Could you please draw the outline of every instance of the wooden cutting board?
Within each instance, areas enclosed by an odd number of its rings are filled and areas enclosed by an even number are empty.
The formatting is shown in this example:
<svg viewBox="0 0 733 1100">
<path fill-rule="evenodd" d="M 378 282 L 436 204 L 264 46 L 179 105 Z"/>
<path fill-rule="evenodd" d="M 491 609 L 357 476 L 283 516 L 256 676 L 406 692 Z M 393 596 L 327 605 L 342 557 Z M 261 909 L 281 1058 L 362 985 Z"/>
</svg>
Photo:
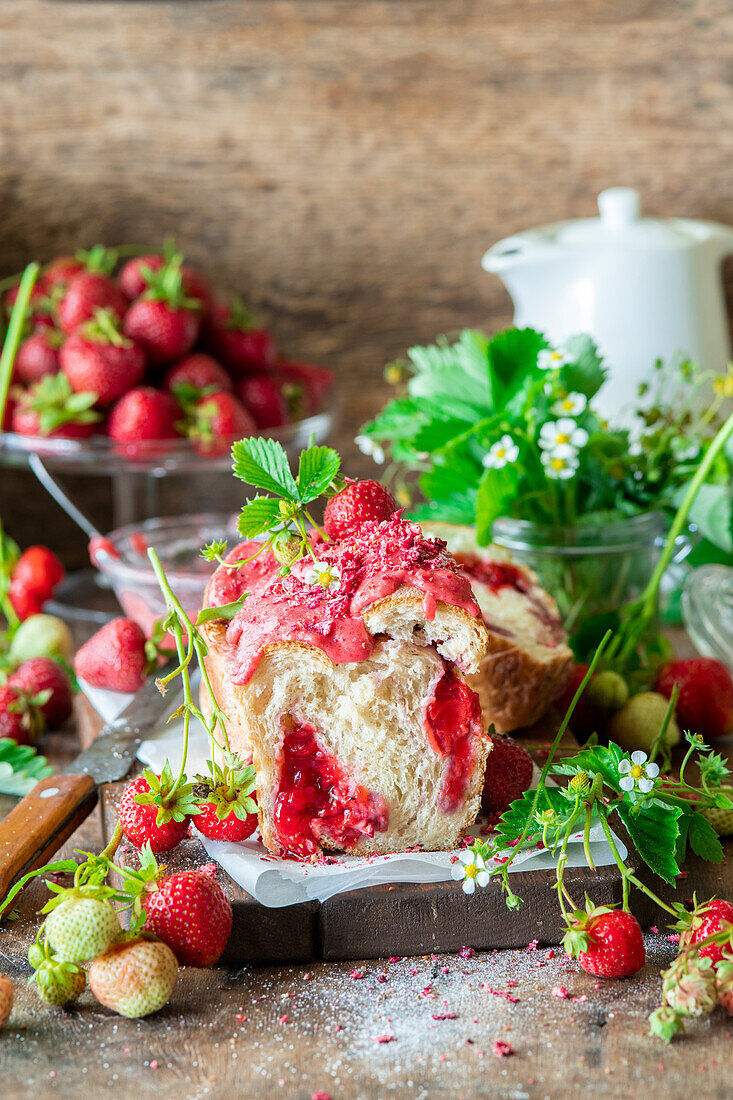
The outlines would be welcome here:
<svg viewBox="0 0 733 1100">
<path fill-rule="evenodd" d="M 508 911 L 497 880 L 468 898 L 456 882 L 382 885 L 357 889 L 323 902 L 308 902 L 276 909 L 266 908 L 244 891 L 219 867 L 218 879 L 232 901 L 234 920 L 225 960 L 237 964 L 299 962 L 321 959 L 337 960 L 424 955 L 431 952 L 458 951 L 464 946 L 484 950 L 559 943 L 563 933 L 552 871 L 518 872 L 512 875 L 512 888 L 524 901 L 517 911 Z M 586 891 L 595 903 L 621 903 L 621 877 L 615 865 L 592 871 L 587 868 L 566 869 L 565 880 L 571 894 L 582 901 Z M 198 839 L 186 839 L 165 861 L 170 872 L 197 868 L 210 860 Z M 554 732 L 552 717 L 543 723 L 516 735 L 541 767 Z M 102 805 L 105 834 L 109 837 L 117 820 L 117 805 L 125 783 L 116 783 L 102 789 Z M 101 721 L 89 707 L 82 721 L 81 739 L 87 743 L 98 731 Z M 634 898 L 636 916 L 643 924 L 652 920 L 652 907 L 641 894 Z M 118 852 L 118 861 L 125 866 L 137 866 L 136 850 L 124 844 Z M 575 739 L 567 733 L 559 753 L 568 756 L 578 749 Z"/>
</svg>

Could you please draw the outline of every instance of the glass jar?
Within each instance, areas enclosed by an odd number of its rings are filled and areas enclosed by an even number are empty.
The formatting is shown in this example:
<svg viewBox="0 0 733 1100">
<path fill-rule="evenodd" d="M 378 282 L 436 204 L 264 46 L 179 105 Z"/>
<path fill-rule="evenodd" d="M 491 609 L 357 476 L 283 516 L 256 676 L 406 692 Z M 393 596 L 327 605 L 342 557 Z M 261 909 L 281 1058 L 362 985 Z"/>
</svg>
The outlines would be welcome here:
<svg viewBox="0 0 733 1100">
<path fill-rule="evenodd" d="M 579 524 L 572 527 L 557 527 L 503 517 L 493 523 L 492 542 L 510 552 L 514 560 L 528 565 L 536 572 L 542 585 L 556 599 L 577 658 L 583 657 L 596 646 L 606 629 L 616 627 L 619 609 L 628 602 L 641 595 L 649 581 L 659 558 L 667 529 L 667 518 L 662 512 L 653 511 L 624 519 L 612 518 L 604 525 Z M 685 534 L 678 541 L 675 563 L 680 563 L 693 547 L 690 538 Z"/>
<path fill-rule="evenodd" d="M 682 595 L 682 609 L 685 625 L 696 647 L 702 655 L 719 659 L 733 671 L 733 568 L 723 565 L 716 564 L 700 567 L 691 573 Z"/>
</svg>

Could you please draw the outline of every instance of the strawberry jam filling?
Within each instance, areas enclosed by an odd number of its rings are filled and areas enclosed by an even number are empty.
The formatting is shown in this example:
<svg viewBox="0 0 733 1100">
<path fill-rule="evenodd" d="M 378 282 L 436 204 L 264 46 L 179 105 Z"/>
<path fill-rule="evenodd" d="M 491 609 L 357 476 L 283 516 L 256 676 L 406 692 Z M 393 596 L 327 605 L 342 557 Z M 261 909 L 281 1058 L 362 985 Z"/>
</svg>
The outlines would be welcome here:
<svg viewBox="0 0 733 1100">
<path fill-rule="evenodd" d="M 524 573 L 516 566 L 510 563 L 498 561 L 488 561 L 474 555 L 462 554 L 456 554 L 455 559 L 464 573 L 474 580 L 485 585 L 493 592 L 505 587 L 510 587 L 519 592 L 526 593 L 530 587 L 529 581 Z"/>
<path fill-rule="evenodd" d="M 375 832 L 386 831 L 389 812 L 381 796 L 357 784 L 334 756 L 327 752 L 317 740 L 315 728 L 309 723 L 294 722 L 285 732 L 277 757 L 279 782 L 274 801 L 274 817 L 276 838 L 284 856 L 307 858 L 318 853 L 323 838 L 331 842 L 336 847 L 348 850 L 364 838 L 372 838 Z"/>
<path fill-rule="evenodd" d="M 417 525 L 405 521 L 396 515 L 382 522 L 366 521 L 357 534 L 339 541 L 323 542 L 316 535 L 311 543 L 321 572 L 316 571 L 311 556 L 295 562 L 288 577 L 280 577 L 280 566 L 268 551 L 240 568 L 224 564 L 216 571 L 209 585 L 208 600 L 213 605 L 225 604 L 246 592 L 250 595 L 227 628 L 227 642 L 233 647 L 232 682 L 245 685 L 254 673 L 264 648 L 273 642 L 298 641 L 321 649 L 333 663 L 360 662 L 369 658 L 375 642 L 362 619 L 369 607 L 407 585 L 421 592 L 426 618 L 434 618 L 438 601 L 462 608 L 477 619 L 481 615 L 467 577 L 460 571 L 441 540 L 426 539 Z M 251 556 L 257 549 L 257 543 L 243 543 L 227 557 L 231 562 Z M 328 570 L 326 584 L 322 580 L 325 566 Z"/>
<path fill-rule="evenodd" d="M 461 807 L 466 795 L 477 756 L 479 743 L 482 736 L 482 719 L 478 696 L 447 666 L 425 711 L 424 726 L 429 743 L 435 752 L 447 760 L 438 805 L 443 814 L 452 814 Z"/>
</svg>

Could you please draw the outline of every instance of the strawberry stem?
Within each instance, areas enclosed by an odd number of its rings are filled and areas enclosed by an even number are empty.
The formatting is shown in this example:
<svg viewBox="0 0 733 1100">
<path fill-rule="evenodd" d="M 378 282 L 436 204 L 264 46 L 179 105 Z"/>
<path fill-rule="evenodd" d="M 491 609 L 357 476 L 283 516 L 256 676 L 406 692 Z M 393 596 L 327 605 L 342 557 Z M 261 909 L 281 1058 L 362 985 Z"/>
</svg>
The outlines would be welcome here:
<svg viewBox="0 0 733 1100">
<path fill-rule="evenodd" d="M 0 358 L 0 425 L 3 423 L 12 373 L 15 360 L 22 335 L 31 295 L 40 269 L 38 263 L 31 263 L 26 267 L 21 278 L 17 297 L 13 306 Z"/>
</svg>

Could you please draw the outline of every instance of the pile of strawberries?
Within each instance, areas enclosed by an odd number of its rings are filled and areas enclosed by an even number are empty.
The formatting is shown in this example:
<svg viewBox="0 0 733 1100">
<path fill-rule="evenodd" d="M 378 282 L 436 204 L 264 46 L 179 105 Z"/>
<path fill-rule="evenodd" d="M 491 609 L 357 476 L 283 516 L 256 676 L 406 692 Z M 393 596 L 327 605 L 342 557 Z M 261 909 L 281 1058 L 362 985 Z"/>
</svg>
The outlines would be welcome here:
<svg viewBox="0 0 733 1100">
<path fill-rule="evenodd" d="M 56 730 L 65 723 L 72 713 L 72 686 L 66 663 L 71 658 L 72 640 L 67 626 L 54 616 L 42 614 L 42 608 L 64 576 L 64 569 L 57 557 L 45 545 L 30 546 L 14 560 L 5 556 L 0 566 L 0 608 L 8 613 L 12 626 L 0 636 L 0 737 L 13 739 L 19 744 L 31 744 L 44 730 Z"/>
<path fill-rule="evenodd" d="M 86 439 L 96 434 L 107 435 L 124 455 L 141 457 L 162 442 L 188 437 L 200 454 L 224 454 L 233 440 L 260 430 L 275 429 L 319 411 L 334 380 L 328 369 L 282 358 L 271 334 L 234 298 L 226 304 L 217 302 L 206 280 L 177 253 L 153 253 L 128 260 L 114 276 L 118 254 L 102 247 L 52 261 L 43 271 L 32 292 L 26 331 L 15 360 L 10 397 L 3 420 L 3 428 L 23 435 Z M 18 293 L 16 285 L 2 299 L 8 317 Z"/>
</svg>

